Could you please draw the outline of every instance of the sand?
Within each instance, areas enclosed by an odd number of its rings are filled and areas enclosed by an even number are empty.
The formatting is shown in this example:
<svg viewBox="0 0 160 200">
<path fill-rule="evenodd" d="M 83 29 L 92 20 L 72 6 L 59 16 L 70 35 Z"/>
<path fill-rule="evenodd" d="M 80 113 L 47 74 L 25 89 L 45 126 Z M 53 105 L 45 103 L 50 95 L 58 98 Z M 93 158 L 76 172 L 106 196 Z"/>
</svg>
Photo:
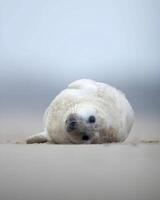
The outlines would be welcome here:
<svg viewBox="0 0 160 200">
<path fill-rule="evenodd" d="M 1 161 L 0 168 L 0 200 L 27 200 L 31 199 L 36 200 L 78 200 L 82 199 L 91 200 L 118 200 L 122 199 L 133 200 L 160 200 L 160 145 L 156 144 L 141 144 L 137 145 L 121 144 L 99 145 L 58 145 L 36 144 L 32 145 L 0 144 L 0 157 Z"/>
<path fill-rule="evenodd" d="M 6 130 L 7 122 L 1 126 L 0 143 L 0 200 L 82 200 L 139 200 L 160 200 L 160 149 L 159 136 L 160 122 L 158 117 L 150 119 L 140 118 L 137 120 L 132 132 L 125 143 L 119 144 L 85 145 L 63 145 L 41 144 L 34 144 L 30 145 L 24 144 L 15 144 L 16 141 L 23 139 L 38 127 L 33 119 L 29 121 L 21 120 L 21 129 L 15 128 L 16 120 L 10 121 L 10 126 Z M 25 122 L 30 123 L 30 126 L 25 126 L 27 130 L 23 131 Z"/>
</svg>

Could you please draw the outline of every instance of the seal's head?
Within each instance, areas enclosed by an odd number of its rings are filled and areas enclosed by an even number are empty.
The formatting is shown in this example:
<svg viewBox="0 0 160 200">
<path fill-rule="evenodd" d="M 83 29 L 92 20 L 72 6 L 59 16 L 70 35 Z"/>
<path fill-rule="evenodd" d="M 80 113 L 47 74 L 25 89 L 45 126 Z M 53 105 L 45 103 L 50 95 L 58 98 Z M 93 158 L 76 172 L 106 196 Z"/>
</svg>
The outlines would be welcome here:
<svg viewBox="0 0 160 200">
<path fill-rule="evenodd" d="M 103 124 L 98 112 L 95 108 L 84 107 L 74 112 L 72 112 L 68 114 L 65 122 L 65 129 L 69 139 L 72 143 L 91 143 L 94 137 L 98 135 L 99 133 L 99 124 Z"/>
</svg>

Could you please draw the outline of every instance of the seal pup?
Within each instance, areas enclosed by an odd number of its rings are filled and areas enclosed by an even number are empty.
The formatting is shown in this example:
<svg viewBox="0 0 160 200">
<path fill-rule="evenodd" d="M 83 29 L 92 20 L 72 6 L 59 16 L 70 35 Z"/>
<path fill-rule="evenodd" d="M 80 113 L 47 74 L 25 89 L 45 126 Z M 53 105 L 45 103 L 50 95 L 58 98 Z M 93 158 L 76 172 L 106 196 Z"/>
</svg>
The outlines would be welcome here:
<svg viewBox="0 0 160 200">
<path fill-rule="evenodd" d="M 76 81 L 72 83 L 65 89 L 56 96 L 47 109 L 44 116 L 44 121 L 45 125 L 44 132 L 36 134 L 27 138 L 26 142 L 29 144 L 32 143 L 42 143 L 46 142 L 60 144 L 71 144 L 69 143 L 78 144 L 95 144 L 115 142 L 120 142 L 124 141 L 127 137 L 130 131 L 133 124 L 134 118 L 134 113 L 132 108 L 130 104 L 123 93 L 115 88 L 107 84 L 98 82 L 92 80 L 86 79 L 82 79 Z"/>
</svg>

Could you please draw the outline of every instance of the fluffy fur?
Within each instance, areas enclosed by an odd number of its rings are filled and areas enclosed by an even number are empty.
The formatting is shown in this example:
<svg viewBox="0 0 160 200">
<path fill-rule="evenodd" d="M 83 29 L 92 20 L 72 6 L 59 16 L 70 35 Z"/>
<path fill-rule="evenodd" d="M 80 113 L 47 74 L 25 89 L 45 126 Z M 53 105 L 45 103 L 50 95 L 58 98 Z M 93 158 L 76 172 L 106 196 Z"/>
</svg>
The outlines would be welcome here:
<svg viewBox="0 0 160 200">
<path fill-rule="evenodd" d="M 34 143 L 47 142 L 63 144 L 72 143 L 78 144 L 83 143 L 99 143 L 116 142 L 120 142 L 124 141 L 127 137 L 130 131 L 133 124 L 134 119 L 134 115 L 133 110 L 130 104 L 123 93 L 115 88 L 109 85 L 91 80 L 85 79 L 81 79 L 83 80 L 78 80 L 72 83 L 55 98 L 51 103 L 45 113 L 45 131 L 32 136 L 27 139 L 27 143 Z M 79 120 L 79 124 L 77 133 L 68 133 L 66 130 L 66 123 L 67 117 L 71 114 L 77 114 Z M 87 118 L 92 115 L 96 117 L 96 122 L 91 124 L 87 124 Z M 85 132 L 89 135 L 90 139 L 87 141 L 82 141 L 81 136 L 81 132 Z"/>
</svg>

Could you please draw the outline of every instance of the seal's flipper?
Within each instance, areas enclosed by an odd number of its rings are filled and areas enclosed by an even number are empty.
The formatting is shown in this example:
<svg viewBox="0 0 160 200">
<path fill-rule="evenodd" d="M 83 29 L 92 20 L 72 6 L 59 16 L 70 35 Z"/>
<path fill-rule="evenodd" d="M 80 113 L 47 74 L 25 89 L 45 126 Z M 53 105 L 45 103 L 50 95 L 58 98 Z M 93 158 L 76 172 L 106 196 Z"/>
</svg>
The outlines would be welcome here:
<svg viewBox="0 0 160 200">
<path fill-rule="evenodd" d="M 26 142 L 27 144 L 38 143 L 44 143 L 48 142 L 48 140 L 47 136 L 45 132 L 40 132 L 42 133 L 38 133 L 31 136 L 27 138 Z"/>
</svg>

